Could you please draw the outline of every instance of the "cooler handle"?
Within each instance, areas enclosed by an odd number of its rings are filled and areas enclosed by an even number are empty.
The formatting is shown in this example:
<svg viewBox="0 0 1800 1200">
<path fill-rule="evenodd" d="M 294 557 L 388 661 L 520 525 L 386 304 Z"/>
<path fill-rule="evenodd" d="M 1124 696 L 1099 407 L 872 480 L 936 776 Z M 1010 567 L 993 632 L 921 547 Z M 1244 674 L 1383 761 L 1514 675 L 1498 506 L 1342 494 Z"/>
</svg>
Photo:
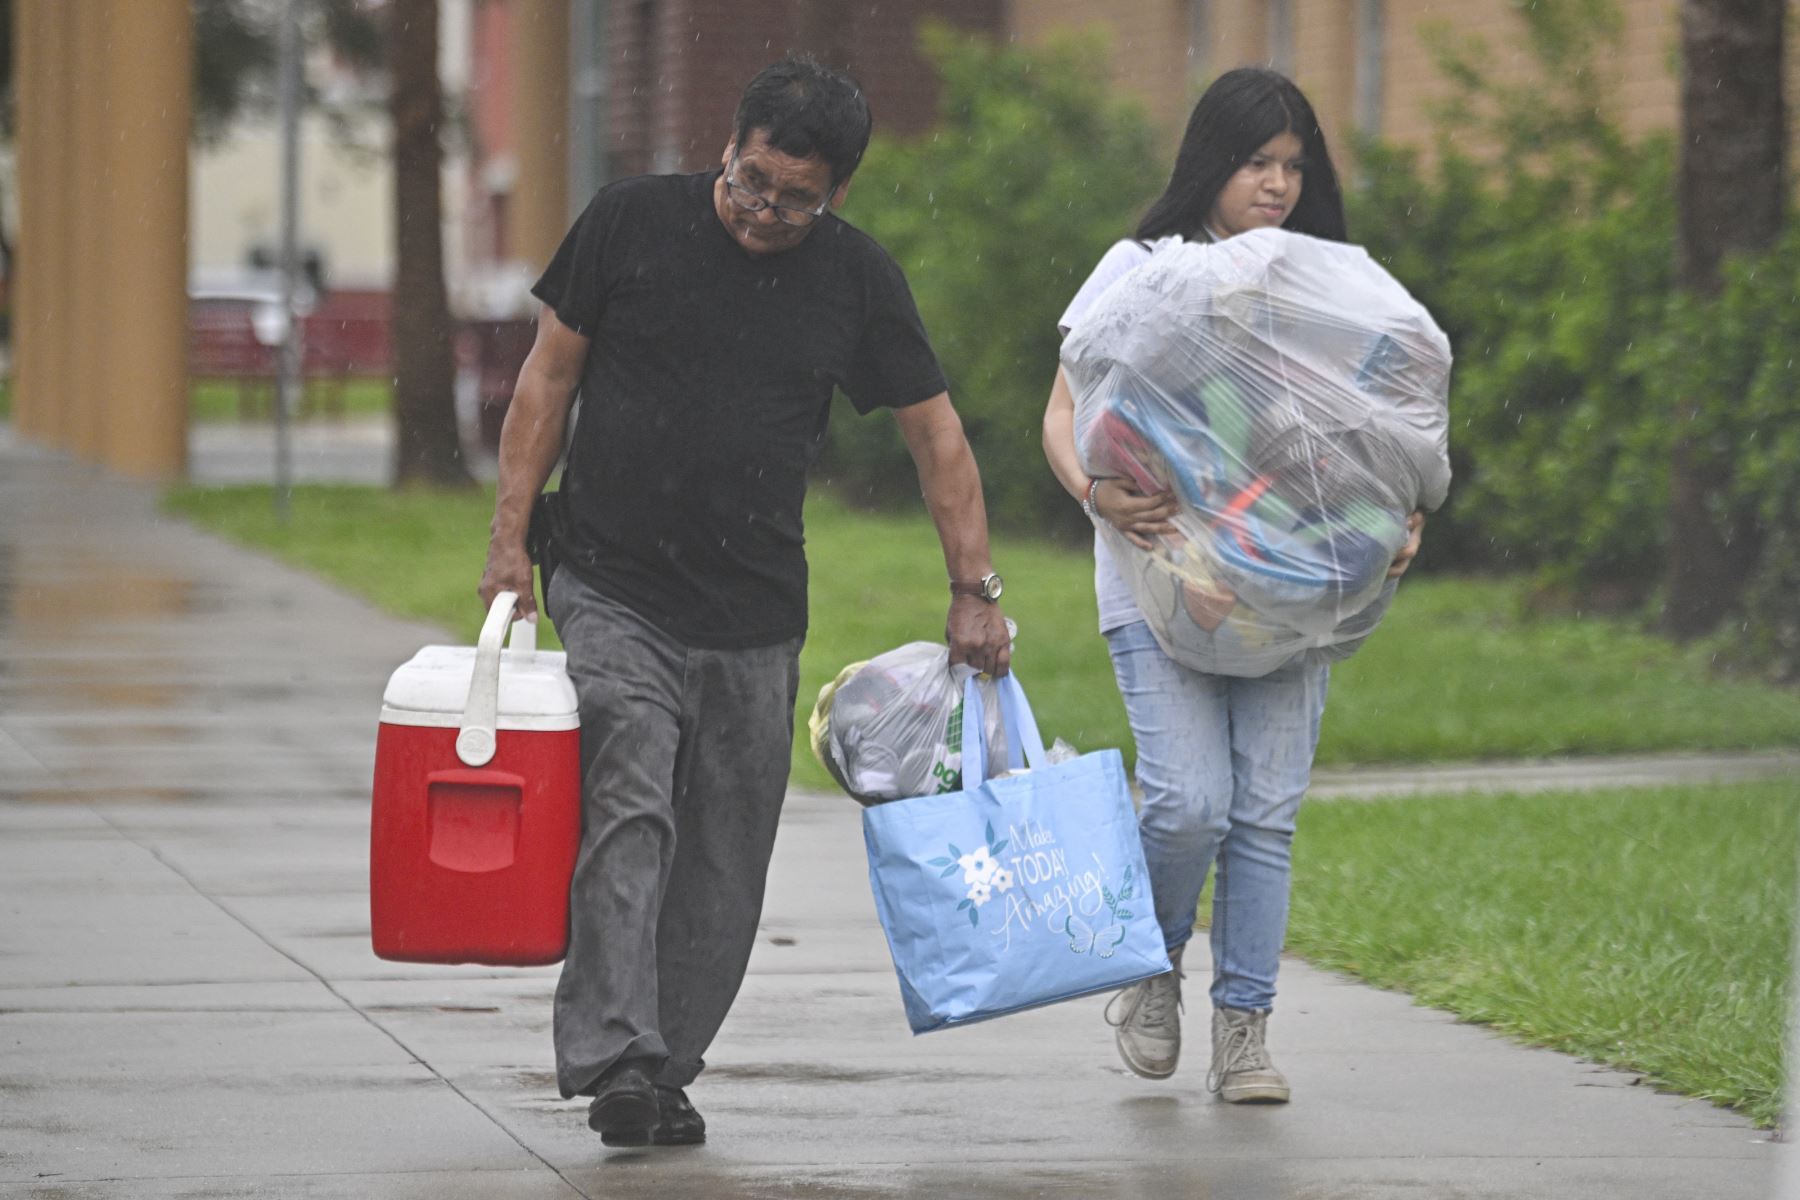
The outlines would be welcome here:
<svg viewBox="0 0 1800 1200">
<path fill-rule="evenodd" d="M 538 630 L 537 617 L 535 615 L 513 621 L 507 649 L 514 660 L 522 665 L 529 665 L 536 659 Z"/>
<path fill-rule="evenodd" d="M 497 748 L 498 699 L 501 645 L 519 598 L 515 592 L 503 591 L 496 595 L 479 634 L 468 696 L 456 744 L 458 759 L 469 767 L 482 767 L 492 760 Z M 528 662 L 536 655 L 536 621 L 521 620 L 513 626 L 512 651 L 515 656 Z M 525 645 L 521 646 L 520 626 L 524 626 Z"/>
</svg>

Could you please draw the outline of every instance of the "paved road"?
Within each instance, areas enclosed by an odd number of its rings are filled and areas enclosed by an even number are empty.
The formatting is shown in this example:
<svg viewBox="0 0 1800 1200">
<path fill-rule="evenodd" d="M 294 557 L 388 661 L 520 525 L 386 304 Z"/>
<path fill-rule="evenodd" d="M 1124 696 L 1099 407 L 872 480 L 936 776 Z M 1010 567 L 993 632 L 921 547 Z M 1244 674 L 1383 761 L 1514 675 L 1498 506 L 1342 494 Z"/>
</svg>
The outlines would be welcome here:
<svg viewBox="0 0 1800 1200">
<path fill-rule="evenodd" d="M 367 804 L 377 700 L 389 670 L 439 631 L 386 617 L 314 580 L 157 517 L 149 493 L 0 440 L 0 1198 L 335 1197 L 860 1197 L 1579 1198 L 1763 1198 L 1775 1149 L 1743 1120 L 1701 1102 L 1657 1094 L 1624 1074 L 1512 1043 L 1386 993 L 1289 961 L 1273 1035 L 1297 1097 L 1287 1108 L 1238 1109 L 1208 1098 L 1201 1053 L 1169 1084 L 1145 1084 L 1118 1068 L 1096 998 L 915 1040 L 908 1036 L 866 886 L 856 811 L 839 798 L 796 792 L 783 820 L 763 930 L 747 984 L 694 1096 L 714 1127 L 709 1146 L 680 1152 L 605 1151 L 552 1084 L 548 1023 L 554 971 L 423 967 L 379 962 L 369 952 L 366 901 Z"/>
</svg>

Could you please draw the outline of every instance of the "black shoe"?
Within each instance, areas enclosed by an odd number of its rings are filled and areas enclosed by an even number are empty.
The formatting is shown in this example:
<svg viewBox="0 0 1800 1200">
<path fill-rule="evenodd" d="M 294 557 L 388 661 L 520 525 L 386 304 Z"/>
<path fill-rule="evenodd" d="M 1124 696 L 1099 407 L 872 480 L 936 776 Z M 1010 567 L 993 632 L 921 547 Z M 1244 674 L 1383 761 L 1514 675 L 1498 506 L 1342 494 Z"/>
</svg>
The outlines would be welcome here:
<svg viewBox="0 0 1800 1200">
<path fill-rule="evenodd" d="M 682 1089 L 658 1085 L 655 1089 L 659 1113 L 659 1121 L 651 1136 L 652 1143 L 659 1146 L 697 1145 L 706 1142 L 705 1121 L 687 1098 Z"/>
<path fill-rule="evenodd" d="M 636 1063 L 626 1063 L 613 1068 L 602 1077 L 596 1096 L 589 1108 L 589 1128 L 599 1133 L 603 1144 L 609 1146 L 641 1146 L 650 1144 L 651 1133 L 658 1122 L 658 1094 L 647 1072 Z"/>
</svg>

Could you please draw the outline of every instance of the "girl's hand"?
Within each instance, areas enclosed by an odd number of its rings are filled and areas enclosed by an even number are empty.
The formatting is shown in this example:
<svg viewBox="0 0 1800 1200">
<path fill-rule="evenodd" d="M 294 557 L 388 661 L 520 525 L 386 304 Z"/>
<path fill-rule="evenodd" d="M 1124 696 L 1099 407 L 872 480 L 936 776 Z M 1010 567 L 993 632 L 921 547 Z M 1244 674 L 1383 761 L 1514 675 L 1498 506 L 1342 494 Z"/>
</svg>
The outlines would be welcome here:
<svg viewBox="0 0 1800 1200">
<path fill-rule="evenodd" d="M 1421 511 L 1415 511 L 1407 519 L 1406 523 L 1409 534 L 1408 541 L 1395 557 L 1387 573 L 1388 579 L 1397 579 L 1405 573 L 1420 550 L 1422 539 L 1422 529 L 1425 522 L 1425 514 Z"/>
<path fill-rule="evenodd" d="M 1167 490 L 1147 496 L 1121 480 L 1105 477 L 1094 491 L 1094 506 L 1100 515 L 1142 550 L 1153 549 L 1149 537 L 1177 533 L 1171 521 L 1177 510 L 1177 500 L 1173 492 Z"/>
</svg>

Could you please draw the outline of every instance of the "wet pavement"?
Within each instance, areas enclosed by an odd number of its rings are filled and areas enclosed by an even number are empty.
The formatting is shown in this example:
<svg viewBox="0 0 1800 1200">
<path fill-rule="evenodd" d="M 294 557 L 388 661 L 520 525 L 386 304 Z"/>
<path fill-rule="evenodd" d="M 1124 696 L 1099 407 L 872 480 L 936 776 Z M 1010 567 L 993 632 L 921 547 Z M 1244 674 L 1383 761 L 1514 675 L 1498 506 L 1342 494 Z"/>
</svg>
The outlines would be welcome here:
<svg viewBox="0 0 1800 1200">
<path fill-rule="evenodd" d="M 391 668 L 442 631 L 385 616 L 313 579 L 158 517 L 152 492 L 17 446 L 0 430 L 0 1198 L 103 1197 L 849 1197 L 1562 1198 L 1764 1197 L 1774 1148 L 1743 1120 L 1703 1102 L 1658 1094 L 1626 1075 L 1513 1043 L 1386 993 L 1289 961 L 1271 1033 L 1297 1098 L 1285 1108 L 1236 1108 L 1207 1096 L 1203 1047 L 1170 1083 L 1144 1083 L 1121 1070 L 1096 997 L 966 1029 L 910 1038 L 868 894 L 857 810 L 843 798 L 795 792 L 784 816 L 761 937 L 743 993 L 692 1096 L 712 1125 L 709 1145 L 689 1150 L 606 1151 L 553 1085 L 548 1023 L 555 972 L 382 963 L 368 949 L 368 794 L 380 693 Z M 1411 773 L 1354 772 L 1328 780 L 1345 796 L 1424 786 Z M 1492 769 L 1445 768 L 1468 786 L 1495 786 Z M 1693 761 L 1702 774 L 1728 774 L 1742 763 Z M 1193 983 L 1190 1023 L 1203 1021 L 1203 989 Z"/>
</svg>

